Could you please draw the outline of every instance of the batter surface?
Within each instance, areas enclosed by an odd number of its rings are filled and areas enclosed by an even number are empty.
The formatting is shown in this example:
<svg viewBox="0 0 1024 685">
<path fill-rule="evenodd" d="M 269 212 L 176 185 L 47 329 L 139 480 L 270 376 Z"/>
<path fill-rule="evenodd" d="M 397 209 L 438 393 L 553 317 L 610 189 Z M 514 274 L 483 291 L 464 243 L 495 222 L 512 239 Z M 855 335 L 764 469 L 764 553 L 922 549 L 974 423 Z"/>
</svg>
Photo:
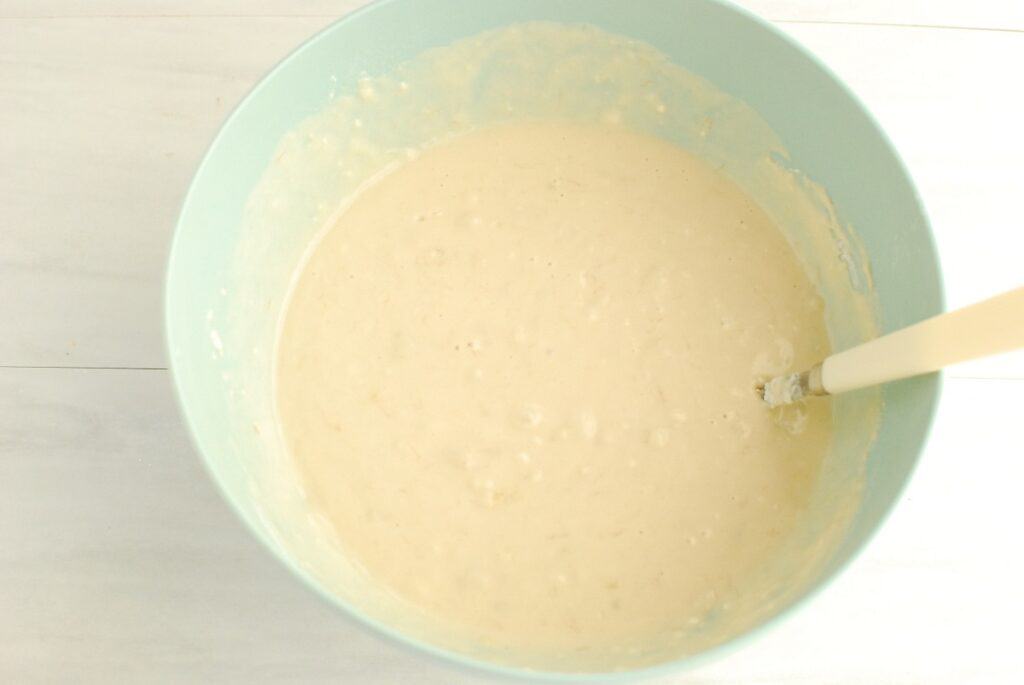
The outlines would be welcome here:
<svg viewBox="0 0 1024 685">
<path fill-rule="evenodd" d="M 748 197 L 721 174 L 676 146 L 613 126 L 519 122 L 484 129 L 428 149 L 359 194 L 314 249 L 297 280 L 278 343 L 278 415 L 311 504 L 331 522 L 347 552 L 378 582 L 448 628 L 510 653 L 627 651 L 683 637 L 739 595 L 780 547 L 806 503 L 830 438 L 830 407 L 824 400 L 784 414 L 770 412 L 752 390 L 758 377 L 810 365 L 829 353 L 821 301 L 780 232 Z"/>
</svg>

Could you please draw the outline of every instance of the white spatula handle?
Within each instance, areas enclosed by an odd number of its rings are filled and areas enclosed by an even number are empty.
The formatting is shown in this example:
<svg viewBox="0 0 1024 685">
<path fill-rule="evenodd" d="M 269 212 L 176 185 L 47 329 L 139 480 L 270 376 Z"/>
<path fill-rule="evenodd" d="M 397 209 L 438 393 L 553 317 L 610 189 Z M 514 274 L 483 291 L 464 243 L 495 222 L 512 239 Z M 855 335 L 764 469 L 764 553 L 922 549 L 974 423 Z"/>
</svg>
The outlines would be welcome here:
<svg viewBox="0 0 1024 685">
<path fill-rule="evenodd" d="M 1024 347 L 1024 286 L 973 305 L 934 317 L 829 357 L 822 364 L 821 383 L 826 392 L 833 394 L 930 372 L 960 362 Z"/>
</svg>

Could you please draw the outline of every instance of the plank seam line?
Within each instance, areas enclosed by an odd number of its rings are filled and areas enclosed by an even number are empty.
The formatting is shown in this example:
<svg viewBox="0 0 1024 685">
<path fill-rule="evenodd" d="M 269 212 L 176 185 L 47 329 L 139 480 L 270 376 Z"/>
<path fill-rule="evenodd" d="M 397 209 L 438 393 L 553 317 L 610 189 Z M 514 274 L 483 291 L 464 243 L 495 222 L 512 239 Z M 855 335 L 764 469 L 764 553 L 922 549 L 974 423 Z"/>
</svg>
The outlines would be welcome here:
<svg viewBox="0 0 1024 685">
<path fill-rule="evenodd" d="M 154 14 L 150 15 L 116 14 L 104 15 L 12 15 L 0 16 L 0 20 L 8 21 L 27 20 L 85 20 L 108 19 L 292 19 L 341 19 L 346 14 L 255 14 L 251 15 L 209 14 L 190 15 L 186 14 Z M 1024 28 L 1007 28 L 984 26 L 971 26 L 893 22 L 881 22 L 772 18 L 762 17 L 769 21 L 780 24 L 825 25 L 926 29 L 1015 33 L 1024 33 Z"/>
</svg>

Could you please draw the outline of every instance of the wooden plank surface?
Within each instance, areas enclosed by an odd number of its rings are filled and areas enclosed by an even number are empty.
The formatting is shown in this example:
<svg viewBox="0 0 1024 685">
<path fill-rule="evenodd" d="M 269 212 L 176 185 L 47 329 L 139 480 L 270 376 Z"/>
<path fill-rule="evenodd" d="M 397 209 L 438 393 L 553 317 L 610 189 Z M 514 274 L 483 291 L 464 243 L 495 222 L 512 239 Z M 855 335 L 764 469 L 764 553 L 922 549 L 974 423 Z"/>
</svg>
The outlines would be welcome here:
<svg viewBox="0 0 1024 685">
<path fill-rule="evenodd" d="M 958 29 L 975 28 L 1006 31 L 1024 31 L 1024 4 L 1016 0 L 978 0 L 966 2 L 961 0 L 743 0 L 737 3 L 775 22 L 786 23 L 824 22 L 939 27 Z"/>
<path fill-rule="evenodd" d="M 1014 0 L 975 0 L 971 2 L 960 0 L 736 0 L 738 4 L 774 22 L 827 22 L 910 25 L 959 28 L 966 27 L 1002 30 L 1024 30 L 1024 4 Z M 243 17 L 263 16 L 286 17 L 336 17 L 365 4 L 366 0 L 208 0 L 36 0 L 4 0 L 0 5 L 0 17 L 134 17 L 138 18 L 220 16 Z"/>
<path fill-rule="evenodd" d="M 168 246 L 183 196 L 195 167 L 224 117 L 261 75 L 303 39 L 327 23 L 326 18 L 217 18 L 0 20 L 0 160 L 0 287 L 0 321 L 7 322 L 0 340 L 0 365 L 163 366 L 162 285 Z"/>
<path fill-rule="evenodd" d="M 0 319 L 10 323 L 0 342 L 0 365 L 163 367 L 164 361 L 160 310 L 165 253 L 185 188 L 200 157 L 223 117 L 258 77 L 302 39 L 328 23 L 328 17 L 159 17 L 155 18 L 0 19 L 0 158 L 13 161 L 0 167 Z M 956 307 L 1020 283 L 1021 222 L 1015 213 L 1015 199 L 1024 185 L 1024 140 L 1017 123 L 1024 118 L 1024 90 L 1018 86 L 1024 59 L 1024 33 L 806 24 L 793 24 L 786 29 L 838 71 L 877 116 L 907 160 L 931 214 L 942 253 L 950 303 Z M 968 375 L 1024 377 L 1024 363 L 1019 355 L 1002 363 L 968 370 Z"/>
<path fill-rule="evenodd" d="M 208 481 L 177 417 L 166 371 L 0 369 L 0 682 L 198 682 L 338 682 L 368 685 L 486 683 L 488 679 L 461 676 L 356 628 L 297 582 L 245 531 Z M 752 645 L 687 677 L 667 678 L 663 683 L 1009 683 L 1020 670 L 1015 641 L 1024 598 L 1019 580 L 1024 573 L 1018 529 L 1024 510 L 1017 488 L 1024 477 L 1024 434 L 1008 430 L 1019 420 L 1021 381 L 949 380 L 930 448 L 896 513 L 862 557 L 812 604 Z"/>
</svg>

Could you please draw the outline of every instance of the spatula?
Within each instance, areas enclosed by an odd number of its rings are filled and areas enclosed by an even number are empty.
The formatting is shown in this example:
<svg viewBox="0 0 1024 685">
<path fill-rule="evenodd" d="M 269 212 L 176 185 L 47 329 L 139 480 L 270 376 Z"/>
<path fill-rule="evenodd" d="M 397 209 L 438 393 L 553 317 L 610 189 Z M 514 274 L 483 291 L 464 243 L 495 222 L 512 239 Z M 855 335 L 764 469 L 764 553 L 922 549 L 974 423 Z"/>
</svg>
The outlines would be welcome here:
<svg viewBox="0 0 1024 685">
<path fill-rule="evenodd" d="M 932 372 L 953 364 L 1024 347 L 1024 286 L 955 311 L 942 314 L 830 356 L 810 369 L 803 372 L 776 377 L 758 386 L 758 391 L 770 407 L 786 405 L 809 396 L 830 395 Z"/>
</svg>

